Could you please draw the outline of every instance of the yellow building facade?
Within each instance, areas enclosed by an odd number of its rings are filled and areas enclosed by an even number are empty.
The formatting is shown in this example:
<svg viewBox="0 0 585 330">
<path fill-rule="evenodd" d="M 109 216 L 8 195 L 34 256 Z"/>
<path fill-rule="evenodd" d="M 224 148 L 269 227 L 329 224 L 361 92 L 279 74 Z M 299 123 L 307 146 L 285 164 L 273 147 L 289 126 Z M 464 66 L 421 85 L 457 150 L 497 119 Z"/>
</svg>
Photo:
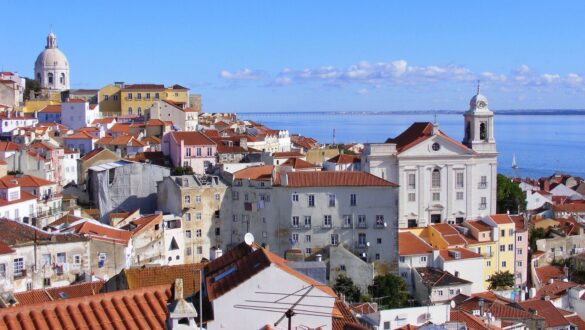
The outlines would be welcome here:
<svg viewBox="0 0 585 330">
<path fill-rule="evenodd" d="M 179 85 L 174 85 L 170 87 L 164 87 L 164 85 L 156 84 L 136 84 L 132 85 L 124 85 L 120 91 L 120 104 L 121 114 L 126 115 L 145 115 L 147 109 L 148 109 L 153 105 L 155 101 L 164 100 L 173 102 L 181 106 L 188 106 L 189 102 L 189 89 L 186 88 Z"/>
<path fill-rule="evenodd" d="M 121 87 L 116 84 L 109 84 L 99 90 L 98 95 L 98 101 L 100 112 L 103 114 L 121 114 Z"/>
</svg>

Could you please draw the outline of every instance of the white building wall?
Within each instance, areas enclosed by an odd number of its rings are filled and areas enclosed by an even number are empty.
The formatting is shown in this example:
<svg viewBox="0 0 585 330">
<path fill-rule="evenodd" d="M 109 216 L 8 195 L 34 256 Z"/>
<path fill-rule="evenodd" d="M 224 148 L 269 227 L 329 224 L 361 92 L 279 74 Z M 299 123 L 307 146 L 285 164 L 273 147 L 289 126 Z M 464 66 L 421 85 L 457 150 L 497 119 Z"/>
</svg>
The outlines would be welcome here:
<svg viewBox="0 0 585 330">
<path fill-rule="evenodd" d="M 272 324 L 283 315 L 269 311 L 239 308 L 236 306 L 250 306 L 250 300 L 267 301 L 267 303 L 256 302 L 252 305 L 259 305 L 274 308 L 273 300 L 285 298 L 280 301 L 286 307 L 300 299 L 298 295 L 303 288 L 308 288 L 308 283 L 274 266 L 270 266 L 212 302 L 214 313 L 214 320 L 207 324 L 207 330 L 224 329 L 262 329 L 268 324 Z M 310 310 L 331 314 L 335 299 L 316 287 L 300 302 L 305 305 L 311 306 Z M 309 328 L 315 328 L 332 329 L 332 318 L 328 317 L 297 314 L 292 318 L 292 329 Z M 278 326 L 286 329 L 287 320 L 286 317 Z M 259 294 L 259 292 L 268 292 L 277 294 Z M 296 294 L 287 297 L 286 294 Z"/>
<path fill-rule="evenodd" d="M 436 325 L 444 324 L 445 322 L 449 321 L 450 315 L 450 307 L 449 303 L 444 305 L 433 305 L 429 306 L 405 308 L 382 310 L 375 314 L 370 314 L 366 317 L 377 321 L 377 325 L 380 330 L 384 329 L 394 329 L 399 328 L 408 324 L 416 326 L 421 326 L 429 322 Z"/>
<path fill-rule="evenodd" d="M 485 289 L 483 285 L 483 267 L 484 263 L 483 258 L 474 258 L 455 260 L 445 261 L 441 258 L 438 258 L 438 267 L 454 275 L 458 274 L 458 277 L 466 280 L 472 282 L 471 287 L 471 293 L 483 292 Z"/>
<path fill-rule="evenodd" d="M 36 215 L 37 205 L 37 198 L 29 200 L 18 203 L 11 204 L 0 207 L 0 216 L 13 220 L 17 221 L 22 222 L 24 217 L 32 218 Z"/>
<path fill-rule="evenodd" d="M 77 183 L 77 177 L 78 179 L 77 170 L 77 161 L 80 157 L 79 158 L 79 153 L 65 153 L 62 159 L 62 167 L 61 165 L 62 173 L 62 184 L 63 186 L 71 182 Z"/>
</svg>

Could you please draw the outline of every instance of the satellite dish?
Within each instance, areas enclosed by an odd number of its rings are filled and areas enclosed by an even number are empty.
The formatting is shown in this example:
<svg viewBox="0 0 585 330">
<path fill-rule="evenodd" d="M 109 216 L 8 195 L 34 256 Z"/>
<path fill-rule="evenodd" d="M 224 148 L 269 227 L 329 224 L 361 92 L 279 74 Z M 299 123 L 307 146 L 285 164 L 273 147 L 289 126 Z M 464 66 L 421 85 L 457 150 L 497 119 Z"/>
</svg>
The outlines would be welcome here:
<svg viewBox="0 0 585 330">
<path fill-rule="evenodd" d="M 252 233 L 246 233 L 244 236 L 244 240 L 246 244 L 250 246 L 252 245 L 254 241 L 254 237 Z"/>
</svg>

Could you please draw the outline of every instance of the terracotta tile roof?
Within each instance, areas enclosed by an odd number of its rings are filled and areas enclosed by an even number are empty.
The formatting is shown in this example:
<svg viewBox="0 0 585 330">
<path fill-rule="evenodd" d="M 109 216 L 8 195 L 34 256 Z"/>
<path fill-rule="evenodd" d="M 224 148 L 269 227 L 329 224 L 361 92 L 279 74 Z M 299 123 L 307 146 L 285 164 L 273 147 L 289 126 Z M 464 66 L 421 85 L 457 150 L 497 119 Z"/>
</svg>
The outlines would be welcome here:
<svg viewBox="0 0 585 330">
<path fill-rule="evenodd" d="M 115 120 L 115 118 L 97 118 L 99 119 L 94 119 L 94 121 L 90 124 L 94 125 L 99 124 L 109 124 L 114 122 Z"/>
<path fill-rule="evenodd" d="M 39 113 L 61 113 L 61 106 L 60 104 L 58 105 L 48 105 L 39 111 Z"/>
<path fill-rule="evenodd" d="M 305 137 L 297 135 L 292 135 L 290 138 L 292 143 L 295 145 L 299 146 L 306 149 L 311 149 L 318 146 L 318 141 L 314 139 L 309 137 Z"/>
<path fill-rule="evenodd" d="M 166 285 L 130 290 L 120 291 L 57 301 L 47 302 L 19 307 L 0 309 L 0 328 L 8 330 L 35 329 L 41 330 L 78 329 L 166 329 L 168 314 L 166 306 L 171 296 L 170 286 Z"/>
<path fill-rule="evenodd" d="M 482 258 L 482 255 L 469 250 L 464 248 L 451 248 L 449 249 L 440 250 L 439 252 L 440 256 L 446 261 L 458 260 L 463 259 Z M 450 252 L 450 251 L 454 251 L 458 252 L 460 256 L 459 258 L 455 258 Z"/>
<path fill-rule="evenodd" d="M 18 306 L 28 305 L 58 300 L 68 299 L 99 294 L 104 286 L 105 281 L 93 281 L 95 282 L 90 282 L 67 286 L 52 288 L 40 289 L 15 293 L 14 295 L 18 302 Z"/>
<path fill-rule="evenodd" d="M 422 239 L 410 232 L 400 232 L 398 237 L 399 249 L 399 256 L 414 255 L 427 254 L 432 253 L 433 249 L 429 244 Z"/>
<path fill-rule="evenodd" d="M 304 155 L 299 152 L 294 152 L 294 151 L 292 152 L 276 152 L 272 153 L 272 157 L 275 158 L 301 158 L 306 156 Z"/>
<path fill-rule="evenodd" d="M 0 235 L 0 243 L 10 246 L 31 244 L 36 240 L 37 244 L 45 244 L 67 242 L 87 241 L 87 239 L 74 234 L 49 233 L 33 226 L 7 219 L 2 218 L 0 221 L 0 231 L 3 235 Z"/>
<path fill-rule="evenodd" d="M 260 180 L 269 180 L 272 178 L 272 174 L 274 167 L 273 165 L 262 165 L 260 166 L 254 166 L 243 169 L 234 173 L 233 175 L 234 179 L 239 179 Z"/>
<path fill-rule="evenodd" d="M 161 140 L 155 136 L 148 136 L 150 137 L 146 137 L 141 140 L 143 143 L 150 144 L 160 144 L 161 142 Z"/>
<path fill-rule="evenodd" d="M 171 136 L 173 140 L 174 140 L 179 144 L 183 140 L 185 145 L 217 145 L 214 141 L 205 135 L 199 132 L 170 132 Z"/>
<path fill-rule="evenodd" d="M 551 301 L 539 300 L 527 300 L 518 304 L 527 311 L 531 309 L 536 310 L 539 316 L 545 317 L 545 328 L 554 327 L 567 326 L 571 324 L 565 319 L 560 311 L 555 307 Z"/>
<path fill-rule="evenodd" d="M 94 239 L 104 240 L 127 245 L 132 235 L 133 234 L 129 231 L 119 229 L 91 220 L 86 220 L 75 223 L 71 226 L 62 230 L 66 232 L 71 232 L 79 234 L 82 234 L 87 237 Z"/>
<path fill-rule="evenodd" d="M 168 266 L 134 267 L 123 270 L 123 275 L 127 284 L 129 289 L 135 289 L 160 285 L 170 285 L 174 283 L 175 279 L 179 278 L 183 278 L 184 297 L 186 298 L 191 296 L 199 291 L 200 272 L 199 271 L 205 264 L 188 264 Z"/>
<path fill-rule="evenodd" d="M 21 195 L 20 199 L 9 201 L 5 199 L 0 199 L 0 206 L 4 206 L 21 203 L 22 202 L 36 199 L 37 197 L 24 191 L 21 191 L 20 195 Z M 2 185 L 3 184 L 0 184 L 0 188 Z"/>
<path fill-rule="evenodd" d="M 423 267 L 417 267 L 416 270 L 420 275 L 423 285 L 430 287 L 436 287 L 449 286 L 470 284 L 473 283 L 453 275 L 447 271 L 443 271 L 437 268 Z"/>
<path fill-rule="evenodd" d="M 515 222 L 510 218 L 510 216 L 506 214 L 495 214 L 489 216 L 495 223 L 500 224 L 510 224 Z"/>
<path fill-rule="evenodd" d="M 112 137 L 110 136 L 104 137 L 96 141 L 96 145 L 102 145 L 121 146 L 144 147 L 147 145 L 138 140 L 132 135 L 122 135 L 120 136 Z"/>
<path fill-rule="evenodd" d="M 7 254 L 9 254 L 15 252 L 15 250 L 14 250 L 7 245 L 3 243 L 0 243 L 0 255 Z"/>
<path fill-rule="evenodd" d="M 355 162 L 359 162 L 361 158 L 357 155 L 340 154 L 336 156 L 327 160 L 327 162 L 331 163 L 342 164 L 351 164 Z"/>
<path fill-rule="evenodd" d="M 470 295 L 474 298 L 482 298 L 482 299 L 500 303 L 507 304 L 514 303 L 514 301 L 499 295 L 498 295 L 492 291 L 483 291 L 485 292 L 480 292 Z"/>
<path fill-rule="evenodd" d="M 335 302 L 335 307 L 339 313 L 339 315 L 334 315 L 332 318 L 332 330 L 367 330 L 367 328 L 360 325 L 356 317 L 352 313 L 348 305 L 341 300 L 337 299 Z"/>
<path fill-rule="evenodd" d="M 291 158 L 280 165 L 282 166 L 290 166 L 294 169 L 319 169 L 322 167 L 303 160 L 299 158 Z"/>
<path fill-rule="evenodd" d="M 375 308 L 371 303 L 365 302 L 367 303 L 358 303 L 350 304 L 350 308 L 357 313 L 363 315 L 375 313 L 377 312 L 377 307 Z"/>
<path fill-rule="evenodd" d="M 208 300 L 212 301 L 230 291 L 264 269 L 273 265 L 286 272 L 296 277 L 310 285 L 314 285 L 315 289 L 319 290 L 332 297 L 338 297 L 330 287 L 325 286 L 311 278 L 300 273 L 294 270 L 287 265 L 287 261 L 273 253 L 255 244 L 251 247 L 242 243 L 228 251 L 223 255 L 205 265 L 205 278 Z"/>
<path fill-rule="evenodd" d="M 158 119 L 149 119 L 145 124 L 145 126 L 165 126 L 166 124 L 162 120 Z"/>
<path fill-rule="evenodd" d="M 565 277 L 564 271 L 563 271 L 562 267 L 558 266 L 554 266 L 550 265 L 551 266 L 546 266 L 535 268 L 536 274 L 540 283 L 546 283 L 551 279 L 560 279 L 564 277 Z"/>
<path fill-rule="evenodd" d="M 387 139 L 385 143 L 395 143 L 398 153 L 404 152 L 412 147 L 425 140 L 433 136 L 433 123 L 427 122 L 415 122 L 408 128 L 398 136 L 394 138 Z M 441 131 L 438 132 L 440 136 L 447 139 L 453 143 L 472 152 L 472 150 L 460 143 L 450 138 Z"/>
<path fill-rule="evenodd" d="M 83 157 L 79 158 L 83 161 L 86 161 L 92 158 L 101 152 L 105 150 L 105 148 L 101 147 L 99 147 L 86 154 Z"/>
<path fill-rule="evenodd" d="M 527 230 L 525 227 L 524 215 L 510 215 L 510 217 L 514 222 L 516 225 L 516 231 L 523 231 Z"/>
<path fill-rule="evenodd" d="M 129 133 L 129 131 L 131 124 L 129 123 L 117 123 L 113 125 L 108 131 L 112 133 Z"/>
<path fill-rule="evenodd" d="M 567 212 L 571 213 L 576 212 L 585 212 L 585 204 L 581 203 L 572 203 L 568 204 L 554 205 L 553 204 L 552 209 L 554 212 Z"/>
<path fill-rule="evenodd" d="M 570 316 L 564 316 L 567 321 L 568 321 L 578 329 L 585 329 L 585 321 L 578 315 L 574 315 Z"/>
<path fill-rule="evenodd" d="M 95 137 L 84 131 L 81 131 L 64 137 L 64 139 L 92 139 L 90 140 L 96 139 Z"/>
<path fill-rule="evenodd" d="M 330 172 L 292 172 L 286 173 L 287 179 L 286 187 L 322 187 L 345 186 L 369 186 L 392 187 L 398 187 L 398 185 L 394 183 L 385 180 L 366 172 Z"/>
<path fill-rule="evenodd" d="M 82 100 L 84 99 L 71 98 L 67 100 L 62 103 L 85 103 L 88 101 Z"/>
<path fill-rule="evenodd" d="M 492 227 L 480 220 L 469 220 L 465 222 L 467 223 L 481 232 L 484 231 L 492 231 Z"/>
<path fill-rule="evenodd" d="M 551 299 L 555 299 L 567 294 L 569 289 L 576 286 L 580 286 L 579 284 L 571 282 L 557 281 L 552 282 L 554 283 L 549 283 L 543 284 L 543 286 L 538 290 L 533 298 L 536 299 L 540 299 L 548 295 Z"/>
<path fill-rule="evenodd" d="M 0 152 L 15 151 L 17 151 L 21 149 L 22 147 L 12 142 L 6 141 L 0 141 Z"/>
<path fill-rule="evenodd" d="M 451 310 L 450 315 L 450 322 L 466 323 L 467 329 L 472 330 L 482 330 L 499 329 L 494 326 L 489 326 L 483 323 L 481 319 L 469 313 L 462 310 Z"/>
<path fill-rule="evenodd" d="M 58 226 L 62 224 L 70 224 L 80 220 L 84 218 L 76 216 L 75 216 L 72 214 L 67 214 L 47 225 L 50 227 L 54 227 Z"/>
<path fill-rule="evenodd" d="M 142 216 L 132 221 L 127 225 L 121 228 L 123 229 L 131 231 L 133 236 L 137 235 L 147 228 L 156 224 L 160 224 L 163 219 L 163 214 L 153 214 L 151 215 Z"/>
<path fill-rule="evenodd" d="M 7 175 L 0 178 L 0 186 L 8 187 L 12 186 L 29 187 L 40 187 L 50 185 L 54 185 L 57 183 L 50 181 L 41 178 L 29 175 L 23 175 L 19 176 L 13 175 Z"/>
</svg>

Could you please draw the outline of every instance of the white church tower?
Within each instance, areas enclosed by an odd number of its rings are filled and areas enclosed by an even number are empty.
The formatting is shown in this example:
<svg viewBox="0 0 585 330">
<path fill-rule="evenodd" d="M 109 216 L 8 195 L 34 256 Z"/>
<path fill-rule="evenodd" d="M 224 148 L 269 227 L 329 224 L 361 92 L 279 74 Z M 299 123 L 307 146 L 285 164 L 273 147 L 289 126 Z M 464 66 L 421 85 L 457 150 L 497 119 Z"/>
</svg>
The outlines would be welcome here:
<svg viewBox="0 0 585 330">
<path fill-rule="evenodd" d="M 51 32 L 47 37 L 47 43 L 45 49 L 39 55 L 35 63 L 35 79 L 39 82 L 42 89 L 60 91 L 69 90 L 70 86 L 69 66 L 66 56 L 58 49 L 56 36 Z"/>
<path fill-rule="evenodd" d="M 489 110 L 487 98 L 480 93 L 480 87 L 478 82 L 477 93 L 470 99 L 469 110 L 464 113 L 465 131 L 464 138 L 462 143 L 476 152 L 483 154 L 496 154 L 496 145 L 494 137 L 494 113 Z"/>
</svg>

